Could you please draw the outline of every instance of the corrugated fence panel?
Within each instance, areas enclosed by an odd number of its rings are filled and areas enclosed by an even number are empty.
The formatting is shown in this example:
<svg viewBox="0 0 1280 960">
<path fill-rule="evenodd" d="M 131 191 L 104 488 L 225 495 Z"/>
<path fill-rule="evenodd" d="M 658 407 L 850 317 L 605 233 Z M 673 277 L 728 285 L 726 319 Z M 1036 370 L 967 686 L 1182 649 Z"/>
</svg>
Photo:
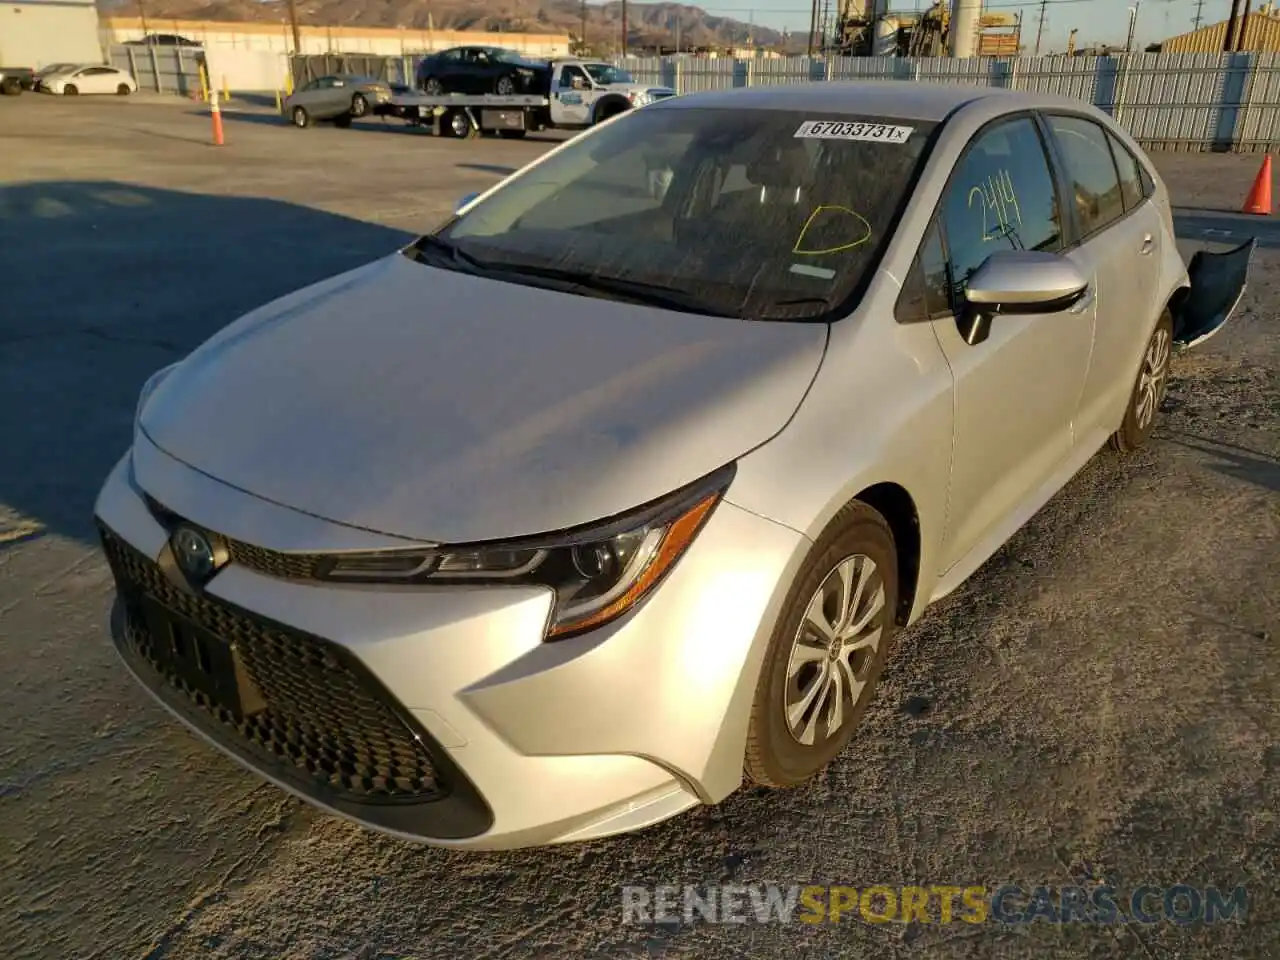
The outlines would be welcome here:
<svg viewBox="0 0 1280 960">
<path fill-rule="evenodd" d="M 1031 58 L 1018 58 L 1012 61 L 1012 69 L 1015 80 L 1014 86 L 1019 90 L 1070 97 L 1092 103 L 1097 103 L 1098 75 L 1097 58 L 1062 56 Z"/>
<path fill-rule="evenodd" d="M 1171 149 L 1227 149 L 1234 140 L 1248 75 L 1250 54 L 1181 53 L 1169 55 L 1136 55 L 1125 59 L 1121 69 L 1117 117 L 1141 143 Z"/>
<path fill-rule="evenodd" d="M 200 76 L 203 54 L 178 47 L 165 47 L 125 44 L 111 45 L 109 61 L 116 68 L 130 72 L 138 84 L 140 90 L 161 93 L 174 93 L 184 96 L 198 95 L 202 90 Z"/>
<path fill-rule="evenodd" d="M 1241 149 L 1250 151 L 1265 150 L 1280 141 L 1280 53 L 1255 54 L 1249 88 L 1237 138 Z"/>
</svg>

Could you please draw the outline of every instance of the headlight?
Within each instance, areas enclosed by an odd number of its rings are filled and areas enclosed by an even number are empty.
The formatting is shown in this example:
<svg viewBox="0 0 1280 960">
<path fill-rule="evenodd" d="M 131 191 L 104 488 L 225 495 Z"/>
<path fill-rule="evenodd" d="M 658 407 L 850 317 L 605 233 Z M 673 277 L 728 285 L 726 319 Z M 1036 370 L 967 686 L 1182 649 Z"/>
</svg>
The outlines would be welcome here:
<svg viewBox="0 0 1280 960">
<path fill-rule="evenodd" d="M 731 465 L 678 492 L 620 518 L 560 534 L 509 542 L 332 556 L 318 566 L 317 575 L 334 581 L 429 584 L 442 583 L 541 584 L 555 591 L 555 602 L 547 639 L 561 639 L 604 625 L 630 610 L 656 586 L 684 552 L 717 505 L 735 472 Z"/>
<path fill-rule="evenodd" d="M 134 422 L 135 433 L 139 425 L 142 412 L 146 403 L 154 391 L 159 385 L 178 364 L 174 363 L 159 370 L 150 376 L 144 384 L 140 392 L 135 409 Z"/>
<path fill-rule="evenodd" d="M 646 92 L 633 92 L 629 98 L 634 107 L 641 107 L 651 103 L 653 99 L 651 95 Z"/>
</svg>

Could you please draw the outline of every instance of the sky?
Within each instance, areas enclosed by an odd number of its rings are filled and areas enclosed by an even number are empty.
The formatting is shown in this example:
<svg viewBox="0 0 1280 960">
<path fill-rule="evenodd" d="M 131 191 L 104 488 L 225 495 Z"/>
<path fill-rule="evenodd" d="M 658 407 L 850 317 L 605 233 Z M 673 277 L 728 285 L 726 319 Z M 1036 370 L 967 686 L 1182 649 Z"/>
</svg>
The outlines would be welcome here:
<svg viewBox="0 0 1280 960">
<path fill-rule="evenodd" d="M 1124 44 L 1128 28 L 1128 10 L 1135 0 L 1046 0 L 1042 52 L 1064 51 L 1070 29 L 1078 28 L 1077 44 Z M 809 29 L 811 0 L 691 0 L 709 13 L 727 16 L 773 28 L 803 32 Z M 1191 30 L 1199 0 L 1136 0 L 1139 11 L 1135 42 L 1142 45 Z M 1023 13 L 1023 37 L 1034 37 L 1041 9 L 1041 0 L 985 0 L 984 6 L 993 12 Z M 1203 23 L 1209 24 L 1225 20 L 1229 16 L 1231 0 L 1202 0 Z M 890 0 L 891 11 L 912 11 L 930 6 L 930 0 Z M 835 9 L 841 0 L 825 0 Z M 1255 0 L 1253 8 L 1260 8 L 1262 0 Z"/>
</svg>

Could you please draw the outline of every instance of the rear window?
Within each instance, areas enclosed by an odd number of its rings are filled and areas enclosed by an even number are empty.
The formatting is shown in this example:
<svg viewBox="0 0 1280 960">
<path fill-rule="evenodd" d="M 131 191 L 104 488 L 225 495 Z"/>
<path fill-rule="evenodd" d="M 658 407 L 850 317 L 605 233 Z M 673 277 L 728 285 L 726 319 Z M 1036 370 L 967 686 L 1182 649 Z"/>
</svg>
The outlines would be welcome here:
<svg viewBox="0 0 1280 960">
<path fill-rule="evenodd" d="M 577 140 L 520 175 L 437 234 L 468 255 L 491 264 L 545 268 L 674 290 L 720 313 L 764 319 L 803 320 L 828 319 L 851 306 L 880 257 L 930 143 L 933 124 L 882 117 L 837 116 L 786 111 L 648 107 L 636 111 Z"/>
</svg>

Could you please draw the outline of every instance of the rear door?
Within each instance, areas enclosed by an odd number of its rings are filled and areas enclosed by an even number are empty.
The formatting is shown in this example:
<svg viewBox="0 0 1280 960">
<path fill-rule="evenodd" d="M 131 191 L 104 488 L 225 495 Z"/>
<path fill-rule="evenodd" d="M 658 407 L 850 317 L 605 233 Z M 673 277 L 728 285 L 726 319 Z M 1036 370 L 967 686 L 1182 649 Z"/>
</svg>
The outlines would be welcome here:
<svg viewBox="0 0 1280 960">
<path fill-rule="evenodd" d="M 1119 164 L 1128 154 L 1116 155 L 1104 126 L 1087 116 L 1054 112 L 1045 118 L 1061 171 L 1063 192 L 1069 198 L 1075 249 L 1096 276 L 1096 332 L 1088 373 L 1074 419 L 1076 442 L 1100 445 L 1118 424 L 1132 390 L 1140 359 L 1164 306 L 1158 301 L 1163 227 L 1157 210 L 1145 199 L 1140 173 L 1129 163 Z"/>
</svg>

